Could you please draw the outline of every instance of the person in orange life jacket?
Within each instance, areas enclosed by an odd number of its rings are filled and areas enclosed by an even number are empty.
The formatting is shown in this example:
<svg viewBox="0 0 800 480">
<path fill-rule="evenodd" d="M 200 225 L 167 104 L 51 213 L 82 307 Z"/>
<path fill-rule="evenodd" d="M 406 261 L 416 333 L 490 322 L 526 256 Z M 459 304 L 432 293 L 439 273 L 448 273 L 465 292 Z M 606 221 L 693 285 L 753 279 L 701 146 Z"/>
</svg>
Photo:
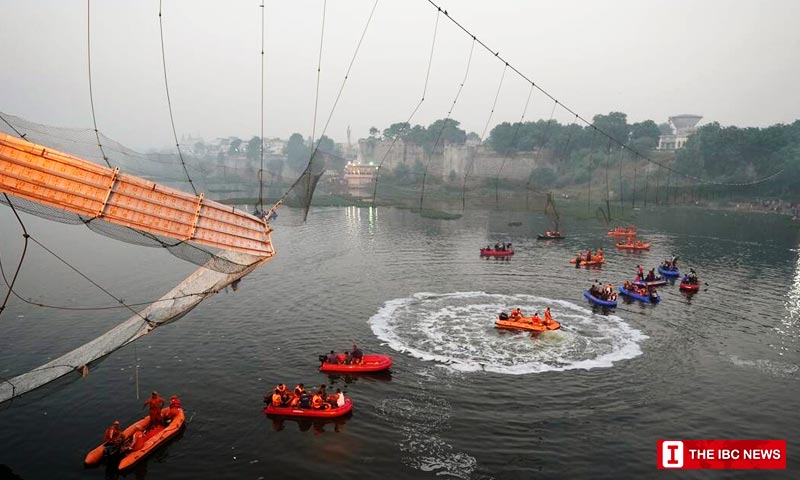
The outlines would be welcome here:
<svg viewBox="0 0 800 480">
<path fill-rule="evenodd" d="M 176 395 L 171 395 L 168 407 L 169 407 L 166 415 L 165 422 L 168 425 L 178 414 L 182 406 L 180 401 Z"/>
<path fill-rule="evenodd" d="M 547 308 L 544 311 L 544 325 L 548 325 L 553 321 L 549 307 L 545 307 Z"/>
<path fill-rule="evenodd" d="M 598 248 L 595 254 L 595 255 L 598 259 L 603 258 L 603 250 Z"/>
<path fill-rule="evenodd" d="M 125 434 L 120 428 L 120 423 L 117 419 L 110 427 L 106 429 L 103 440 L 106 454 L 110 455 L 120 450 L 125 441 Z"/>
<path fill-rule="evenodd" d="M 271 397 L 271 405 L 274 407 L 280 407 L 282 402 L 281 403 L 281 398 L 280 394 L 277 389 L 275 389 Z"/>
<path fill-rule="evenodd" d="M 143 406 L 149 406 L 150 426 L 154 426 L 161 423 L 161 409 L 163 408 L 165 401 L 163 398 L 158 395 L 157 391 L 153 391 L 150 398 L 144 402 Z"/>
<path fill-rule="evenodd" d="M 304 391 L 304 384 L 300 383 L 293 388 L 293 393 L 289 399 L 289 404 L 292 408 L 299 404 L 299 400 L 302 395 Z"/>
<path fill-rule="evenodd" d="M 639 265 L 637 265 L 637 273 L 639 277 L 644 278 L 644 272 L 643 268 Z"/>
<path fill-rule="evenodd" d="M 354 343 L 351 352 L 352 362 L 355 364 L 361 364 L 363 359 L 363 353 Z"/>
<path fill-rule="evenodd" d="M 285 384 L 282 383 L 278 385 L 277 384 L 276 389 L 280 396 L 281 400 L 281 406 L 288 406 L 291 399 L 291 395 L 287 388 Z"/>
<path fill-rule="evenodd" d="M 314 409 L 322 409 L 323 407 L 324 401 L 323 403 L 322 397 L 319 393 L 315 393 L 311 398 L 311 408 Z"/>
</svg>

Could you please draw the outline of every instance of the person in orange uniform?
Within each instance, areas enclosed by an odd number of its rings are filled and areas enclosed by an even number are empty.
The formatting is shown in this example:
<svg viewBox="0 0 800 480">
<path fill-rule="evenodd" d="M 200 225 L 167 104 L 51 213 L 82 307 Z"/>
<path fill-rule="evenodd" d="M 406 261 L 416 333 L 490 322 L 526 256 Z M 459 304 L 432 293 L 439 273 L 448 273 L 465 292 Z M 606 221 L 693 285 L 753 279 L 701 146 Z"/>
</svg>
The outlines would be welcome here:
<svg viewBox="0 0 800 480">
<path fill-rule="evenodd" d="M 542 322 L 542 318 L 539 315 L 538 311 L 536 312 L 535 312 L 531 319 L 531 323 L 535 325 L 539 324 Z"/>
<path fill-rule="evenodd" d="M 311 405 L 313 409 L 322 409 L 324 405 L 323 399 L 321 395 L 319 393 L 315 393 L 312 397 L 311 401 Z"/>
<path fill-rule="evenodd" d="M 553 320 L 550 309 L 548 306 L 544 311 L 544 321 L 545 325 L 546 325 L 550 324 Z"/>
<path fill-rule="evenodd" d="M 111 426 L 106 429 L 104 436 L 104 446 L 106 447 L 106 451 L 110 454 L 119 450 L 125 441 L 125 437 L 124 433 L 120 428 L 120 423 L 117 419 Z"/>
<path fill-rule="evenodd" d="M 511 320 L 519 321 L 522 317 L 523 316 L 522 312 L 520 308 L 517 308 L 513 309 L 511 314 L 510 317 Z"/>
<path fill-rule="evenodd" d="M 150 426 L 157 425 L 161 423 L 161 409 L 163 408 L 165 401 L 163 398 L 158 395 L 157 391 L 153 391 L 150 398 L 144 402 L 144 406 L 149 406 Z"/>
<path fill-rule="evenodd" d="M 181 401 L 179 399 L 176 395 L 172 395 L 168 406 L 169 408 L 166 415 L 166 423 L 169 424 L 179 413 L 182 407 Z"/>
</svg>

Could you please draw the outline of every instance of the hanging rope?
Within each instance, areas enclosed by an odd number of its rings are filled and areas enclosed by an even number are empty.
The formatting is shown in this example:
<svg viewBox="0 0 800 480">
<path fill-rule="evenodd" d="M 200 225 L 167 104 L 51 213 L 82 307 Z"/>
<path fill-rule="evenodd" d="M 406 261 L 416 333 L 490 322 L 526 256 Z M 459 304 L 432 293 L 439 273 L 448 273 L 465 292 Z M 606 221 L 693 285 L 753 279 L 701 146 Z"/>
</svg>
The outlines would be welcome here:
<svg viewBox="0 0 800 480">
<path fill-rule="evenodd" d="M 560 105 L 568 112 L 581 120 L 584 124 L 593 128 L 599 133 L 630 152 L 635 156 L 682 176 L 694 180 L 699 183 L 711 185 L 730 186 L 737 187 L 755 185 L 767 181 L 783 172 L 783 168 L 767 176 L 750 182 L 732 183 L 725 183 L 708 181 L 695 176 L 688 173 L 679 171 L 654 160 L 642 154 L 620 141 L 614 138 L 608 133 L 598 127 L 581 116 L 571 108 L 566 106 L 555 97 L 524 74 L 499 54 L 499 52 L 490 48 L 475 35 L 446 12 L 444 11 L 445 16 L 449 19 L 466 34 L 474 39 L 479 44 L 496 58 L 503 63 L 525 81 L 529 83 L 544 95 Z M 441 12 L 441 8 L 432 0 L 427 0 L 428 3 Z"/>
<path fill-rule="evenodd" d="M 447 127 L 453 111 L 467 79 L 469 72 L 474 49 L 475 42 L 473 39 L 471 46 L 467 64 L 464 77 L 460 84 L 454 99 L 443 123 L 437 134 L 434 144 L 429 154 L 429 158 L 424 170 L 423 174 L 420 201 L 420 211 L 422 211 L 426 179 L 428 170 L 432 161 L 432 159 L 444 131 Z"/>
<path fill-rule="evenodd" d="M 265 6 L 263 2 L 260 4 L 261 12 L 261 35 L 260 72 L 260 158 L 259 181 L 259 212 L 263 212 L 263 183 L 264 161 L 264 72 L 265 16 Z"/>
<path fill-rule="evenodd" d="M 97 126 L 93 96 L 91 60 L 91 28 L 90 6 L 91 0 L 87 0 L 87 52 L 88 78 L 90 102 L 94 129 L 97 141 L 97 144 L 100 150 L 103 159 L 109 168 L 112 168 L 99 137 L 99 132 Z"/>
<path fill-rule="evenodd" d="M 8 290 L 3 301 L 2 305 L 0 305 L 0 316 L 5 309 L 10 296 L 13 292 L 13 288 L 25 258 L 26 252 L 27 254 L 28 241 L 30 237 L 24 224 L 9 197 L 4 192 L 4 196 L 9 206 L 11 206 L 13 212 L 18 221 L 23 232 L 24 244 L 21 256 L 10 283 L 6 278 L 5 273 L 2 269 L 2 263 L 0 263 L 0 271 L 2 274 L 4 280 L 8 286 Z"/>
<path fill-rule="evenodd" d="M 504 155 L 500 166 L 495 176 L 495 206 L 497 207 L 499 203 L 499 198 L 498 187 L 500 175 L 509 157 L 512 149 L 516 148 L 516 144 L 518 133 L 524 121 L 529 104 L 533 91 L 533 87 L 531 86 L 519 121 L 516 126 L 513 133 L 512 140 Z"/>
<path fill-rule="evenodd" d="M 478 151 L 484 140 L 495 109 L 504 80 L 508 65 L 504 65 L 503 69 L 496 93 L 489 115 L 482 131 L 480 140 L 473 151 L 471 158 L 468 162 L 465 172 L 462 188 L 462 211 L 465 210 L 465 198 L 467 179 L 474 165 L 474 161 Z"/>
<path fill-rule="evenodd" d="M 421 106 L 425 99 L 436 42 L 440 15 L 442 13 L 442 9 L 437 9 L 436 20 L 434 29 L 431 49 L 421 98 L 408 117 L 403 126 L 394 137 L 389 147 L 379 163 L 376 173 L 375 183 L 373 191 L 372 201 L 372 205 L 375 205 L 376 194 L 380 176 L 379 175 L 385 161 L 392 150 L 398 139 L 400 139 L 411 126 L 411 121 Z"/>
<path fill-rule="evenodd" d="M 158 12 L 161 45 L 162 61 L 164 74 L 165 88 L 171 125 L 176 147 L 182 167 L 195 195 L 198 195 L 198 191 L 195 186 L 190 176 L 185 163 L 177 136 L 174 119 L 169 90 L 165 52 L 163 31 L 162 12 L 162 0 L 159 0 L 159 14 Z"/>
<path fill-rule="evenodd" d="M 312 181 L 311 174 L 312 163 L 333 116 L 361 46 L 379 1 L 375 0 L 346 72 L 338 92 L 319 139 L 314 146 L 310 156 L 309 161 L 304 171 L 277 202 L 271 208 L 266 218 L 269 218 L 274 211 L 282 204 L 288 195 L 299 183 L 304 177 L 309 183 Z M 307 216 L 313 190 L 309 188 L 304 221 Z M 318 74 L 321 70 L 321 66 L 322 40 L 321 40 L 320 49 L 320 58 L 318 66 Z M 323 7 L 323 22 L 321 38 L 324 36 L 325 9 Z M 316 124 L 317 106 L 315 101 L 314 124 Z M 317 98 L 319 91 L 319 77 L 318 75 L 317 86 Z"/>
<path fill-rule="evenodd" d="M 554 113 L 558 102 L 556 101 L 551 109 L 551 113 L 542 136 L 541 143 L 541 150 L 543 151 L 546 144 L 549 139 L 549 129 L 551 124 L 554 117 Z M 526 209 L 528 209 L 529 201 L 530 184 L 531 184 L 533 179 L 532 176 L 533 171 L 532 169 L 530 173 L 526 183 Z M 541 156 L 544 158 L 544 155 Z"/>
<path fill-rule="evenodd" d="M 593 128 L 592 136 L 590 145 L 588 166 L 589 172 L 589 178 L 587 182 L 587 212 L 591 212 L 591 183 L 593 171 L 592 172 L 593 163 L 593 159 L 594 147 L 597 130 L 596 128 Z"/>
</svg>

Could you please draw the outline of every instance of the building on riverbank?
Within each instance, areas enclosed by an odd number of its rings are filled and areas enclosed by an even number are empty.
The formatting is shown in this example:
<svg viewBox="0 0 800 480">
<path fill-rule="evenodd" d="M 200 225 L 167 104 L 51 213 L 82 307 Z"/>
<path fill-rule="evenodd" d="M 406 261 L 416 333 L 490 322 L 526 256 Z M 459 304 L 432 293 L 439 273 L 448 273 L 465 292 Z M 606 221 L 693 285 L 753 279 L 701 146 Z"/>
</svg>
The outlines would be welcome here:
<svg viewBox="0 0 800 480">
<path fill-rule="evenodd" d="M 675 150 L 683 148 L 688 140 L 689 136 L 695 132 L 697 123 L 704 117 L 691 114 L 684 114 L 682 115 L 672 116 L 668 118 L 668 124 L 672 130 L 672 134 L 664 135 L 660 135 L 657 150 Z"/>
</svg>

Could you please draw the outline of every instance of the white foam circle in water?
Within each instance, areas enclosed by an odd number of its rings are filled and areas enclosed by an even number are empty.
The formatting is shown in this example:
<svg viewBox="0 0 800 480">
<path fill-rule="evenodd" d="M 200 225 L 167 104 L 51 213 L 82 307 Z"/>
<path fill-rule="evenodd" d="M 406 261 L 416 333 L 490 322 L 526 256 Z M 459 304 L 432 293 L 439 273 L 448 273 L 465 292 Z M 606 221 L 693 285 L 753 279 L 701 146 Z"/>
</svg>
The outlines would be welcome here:
<svg viewBox="0 0 800 480">
<path fill-rule="evenodd" d="M 422 292 L 412 296 L 388 301 L 369 321 L 373 332 L 393 349 L 427 361 L 438 361 L 458 371 L 485 371 L 510 374 L 521 374 L 541 372 L 611 367 L 615 362 L 641 355 L 640 343 L 647 337 L 616 315 L 595 315 L 588 309 L 565 301 L 520 294 L 513 295 L 493 294 L 482 292 L 459 292 L 440 294 Z M 549 306 L 554 318 L 562 324 L 562 329 L 532 336 L 530 332 L 518 332 L 496 329 L 493 324 L 500 311 L 520 307 L 526 317 Z"/>
</svg>

